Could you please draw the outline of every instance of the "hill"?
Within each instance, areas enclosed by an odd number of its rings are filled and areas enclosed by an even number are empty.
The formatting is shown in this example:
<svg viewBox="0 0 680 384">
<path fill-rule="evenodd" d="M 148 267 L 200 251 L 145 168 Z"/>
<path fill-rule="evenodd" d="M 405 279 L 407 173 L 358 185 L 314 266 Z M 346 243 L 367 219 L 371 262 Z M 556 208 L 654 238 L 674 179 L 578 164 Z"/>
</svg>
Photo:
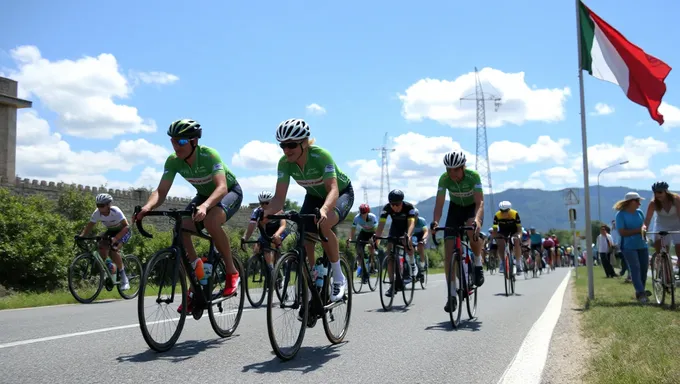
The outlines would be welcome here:
<svg viewBox="0 0 680 384">
<path fill-rule="evenodd" d="M 518 211 L 525 227 L 535 226 L 539 232 L 553 228 L 558 229 L 569 229 L 568 208 L 565 203 L 565 197 L 566 189 L 554 191 L 548 191 L 537 189 L 510 189 L 492 195 L 495 206 L 493 212 L 497 211 L 497 205 L 500 201 L 507 200 L 513 204 L 513 208 Z M 652 197 L 651 188 L 647 190 L 640 190 L 623 187 L 601 187 L 600 194 L 602 221 L 610 222 L 614 217 L 613 205 L 624 197 L 627 192 L 632 191 L 638 192 L 646 201 L 643 205 L 643 210 L 646 209 L 647 203 Z M 579 200 L 579 205 L 571 206 L 577 210 L 576 228 L 581 229 L 585 228 L 584 188 L 573 188 Z M 435 196 L 416 203 L 422 217 L 431 222 L 435 203 Z M 598 220 L 598 201 L 597 186 L 590 186 L 591 197 L 591 220 Z M 484 225 L 487 229 L 492 223 L 492 215 L 485 211 Z M 445 221 L 449 203 L 448 197 L 444 207 L 441 223 Z M 372 208 L 372 212 L 378 215 L 382 206 Z"/>
</svg>

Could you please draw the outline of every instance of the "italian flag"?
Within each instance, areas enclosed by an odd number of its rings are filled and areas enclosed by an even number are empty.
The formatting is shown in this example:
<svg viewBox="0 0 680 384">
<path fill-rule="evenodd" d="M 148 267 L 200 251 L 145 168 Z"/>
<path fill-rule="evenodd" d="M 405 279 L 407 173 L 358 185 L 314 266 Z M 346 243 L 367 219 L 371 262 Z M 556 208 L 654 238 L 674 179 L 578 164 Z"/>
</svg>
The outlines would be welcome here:
<svg viewBox="0 0 680 384">
<path fill-rule="evenodd" d="M 662 98 L 666 91 L 665 79 L 671 70 L 669 66 L 660 60 L 646 53 L 637 46 L 630 42 L 616 30 L 589 9 L 583 2 L 579 1 L 579 17 L 581 48 L 581 56 L 580 69 L 585 70 L 595 78 L 619 85 L 630 100 L 647 108 L 653 120 L 657 121 L 661 126 L 664 122 L 664 118 L 658 111 Z"/>
</svg>

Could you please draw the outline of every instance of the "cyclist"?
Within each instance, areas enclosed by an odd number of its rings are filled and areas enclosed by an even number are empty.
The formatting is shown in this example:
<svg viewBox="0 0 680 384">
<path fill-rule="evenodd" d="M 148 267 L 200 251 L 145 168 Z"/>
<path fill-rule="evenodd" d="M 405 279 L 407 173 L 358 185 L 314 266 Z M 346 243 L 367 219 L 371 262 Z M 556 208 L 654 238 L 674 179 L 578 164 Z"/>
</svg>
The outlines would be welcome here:
<svg viewBox="0 0 680 384">
<path fill-rule="evenodd" d="M 375 264 L 375 248 L 373 242 L 370 241 L 373 237 L 379 221 L 374 213 L 370 212 L 370 206 L 364 203 L 359 206 L 359 214 L 354 217 L 352 226 L 350 230 L 350 235 L 347 239 L 346 246 L 349 247 L 350 238 L 354 240 L 356 228 L 360 229 L 355 241 L 363 241 L 368 242 L 369 252 L 369 258 L 370 268 L 369 273 L 373 273 Z M 364 251 L 364 244 L 357 243 L 356 246 L 357 256 L 365 258 Z"/>
<path fill-rule="evenodd" d="M 652 185 L 653 196 L 647 208 L 646 216 L 644 222 L 644 227 L 648 228 L 654 213 L 656 213 L 655 217 L 654 226 L 656 232 L 663 231 L 675 231 L 680 230 L 680 196 L 669 191 L 669 184 L 663 181 L 659 181 Z M 675 250 L 675 254 L 680 256 L 680 234 L 668 234 L 664 241 L 668 243 L 670 251 L 670 243 L 674 244 Z M 655 253 L 661 252 L 661 238 L 659 234 L 655 234 L 654 244 Z M 679 256 L 677 262 L 680 268 L 680 258 Z"/>
<path fill-rule="evenodd" d="M 553 241 L 554 245 L 555 263 L 555 267 L 560 266 L 561 262 L 561 255 L 560 251 L 561 247 L 559 243 L 559 240 L 555 234 L 554 233 L 551 237 Z"/>
<path fill-rule="evenodd" d="M 426 219 L 420 216 L 418 208 L 414 208 L 416 220 L 415 226 L 413 234 L 414 245 L 417 245 L 417 252 L 420 257 L 420 260 L 418 264 L 418 272 L 416 277 L 420 280 L 422 277 L 422 272 L 425 268 L 425 259 L 426 261 L 425 252 L 425 247 L 427 243 L 429 235 L 429 230 L 428 225 Z"/>
<path fill-rule="evenodd" d="M 499 204 L 499 210 L 495 213 L 493 221 L 494 237 L 500 235 L 504 237 L 497 237 L 498 247 L 498 254 L 502 264 L 504 264 L 505 258 L 505 239 L 506 237 L 511 239 L 510 249 L 514 254 L 516 258 L 516 266 L 518 274 L 522 272 L 520 234 L 522 229 L 521 220 L 518 212 L 512 208 L 511 202 L 502 200 Z"/>
<path fill-rule="evenodd" d="M 415 261 L 414 252 L 411 241 L 415 227 L 415 208 L 411 203 L 404 201 L 404 194 L 400 189 L 396 189 L 389 192 L 388 197 L 388 203 L 383 207 L 376 232 L 376 237 L 381 237 L 388 215 L 392 220 L 388 236 L 393 237 L 405 237 L 403 244 L 409 258 L 408 262 L 411 266 L 411 278 L 415 278 L 417 274 L 417 269 Z M 388 275 L 391 283 L 393 280 L 393 263 L 388 263 Z M 389 297 L 393 295 L 392 285 L 384 295 Z M 387 255 L 391 252 L 392 243 L 389 243 L 386 248 Z M 405 276 L 403 284 L 407 284 L 412 281 Z M 381 240 L 376 240 L 376 248 L 379 244 Z"/>
<path fill-rule="evenodd" d="M 260 227 L 260 231 L 264 230 L 268 237 L 272 238 L 275 248 L 280 248 L 286 236 L 286 220 L 271 220 L 264 218 L 260 221 L 264 228 Z M 241 240 L 244 242 L 248 240 L 257 226 L 261 213 L 269 203 L 273 197 L 272 193 L 268 191 L 263 191 L 257 196 L 260 206 L 255 208 L 252 213 L 249 224 Z M 260 234 L 258 239 L 253 248 L 254 254 L 259 254 L 261 248 L 273 246 Z M 270 272 L 273 271 L 274 255 L 274 251 L 264 252 L 264 257 Z M 276 214 L 282 214 L 284 211 L 280 211 Z M 245 248 L 245 243 L 242 248 Z"/>
<path fill-rule="evenodd" d="M 111 257 L 117 268 L 120 272 L 121 286 L 121 290 L 125 290 L 129 289 L 129 283 L 119 251 L 123 244 L 127 243 L 131 236 L 130 230 L 126 217 L 120 208 L 116 206 L 112 206 L 113 199 L 111 195 L 106 193 L 102 193 L 97 195 L 95 199 L 97 208 L 93 213 L 90 220 L 86 225 L 79 236 L 84 237 L 91 232 L 95 225 L 100 222 L 106 227 L 106 231 L 102 235 L 106 239 L 102 239 L 99 244 L 99 253 L 102 258 Z"/>
<path fill-rule="evenodd" d="M 554 242 L 549 234 L 547 234 L 544 239 L 542 243 L 542 249 L 546 251 L 547 251 L 548 268 L 552 269 L 554 265 L 554 249 L 555 245 Z"/>
<path fill-rule="evenodd" d="M 240 277 L 233 263 L 229 239 L 222 227 L 240 208 L 243 197 L 242 190 L 233 173 L 228 169 L 215 149 L 197 144 L 202 135 L 202 127 L 197 121 L 189 119 L 180 119 L 171 123 L 166 133 L 170 137 L 174 151 L 166 160 L 162 177 L 156 190 L 151 193 L 148 200 L 136 217 L 133 217 L 133 222 L 144 217 L 148 212 L 160 206 L 165 200 L 177 173 L 196 188 L 197 194 L 190 203 L 197 205 L 197 213 L 183 221 L 183 228 L 192 231 L 200 231 L 205 228 L 213 240 L 216 248 L 222 256 L 226 270 L 224 296 L 229 296 L 235 293 L 240 281 Z M 199 280 L 203 278 L 204 273 L 202 259 L 198 258 L 189 232 L 184 232 L 182 236 L 184 248 Z M 192 311 L 191 300 L 193 294 L 190 290 L 187 300 L 187 310 Z M 181 304 L 176 311 L 182 312 Z"/>
<path fill-rule="evenodd" d="M 329 151 L 314 145 L 315 140 L 310 138 L 310 127 L 303 119 L 289 119 L 280 123 L 276 132 L 276 139 L 285 154 L 279 159 L 277 183 L 274 196 L 264 211 L 264 216 L 274 214 L 283 208 L 291 177 L 307 191 L 300 211 L 301 214 L 312 214 L 317 207 L 320 211 L 320 217 L 317 223 L 329 241 L 321 244 L 329 259 L 334 277 L 331 301 L 339 301 L 344 297 L 348 282 L 340 266 L 338 239 L 332 229 L 346 218 L 354 203 L 354 192 L 349 177 L 339 170 Z M 315 262 L 314 248 L 319 239 L 316 225 L 307 225 L 305 248 L 308 259 L 309 266 L 313 266 Z"/>
<path fill-rule="evenodd" d="M 531 252 L 536 252 L 534 257 L 536 263 L 539 263 L 539 270 L 544 268 L 542 261 L 542 238 L 541 234 L 536 231 L 535 227 L 531 226 L 530 229 L 530 246 Z"/>
<path fill-rule="evenodd" d="M 491 236 L 493 231 L 493 227 L 490 227 L 486 236 L 485 242 L 488 253 L 488 258 L 487 263 L 489 262 L 491 258 L 496 259 L 497 255 L 497 243 L 495 237 Z M 504 266 L 501 264 L 499 267 L 502 274 L 504 270 Z M 489 265 L 487 264 L 487 270 L 489 270 Z"/>
<path fill-rule="evenodd" d="M 443 208 L 446 198 L 446 194 L 448 190 L 450 202 L 445 226 L 452 228 L 475 225 L 475 231 L 466 231 L 473 252 L 475 256 L 475 285 L 479 287 L 483 285 L 484 279 L 481 254 L 483 242 L 479 235 L 483 221 L 484 209 L 484 196 L 480 176 L 476 171 L 466 168 L 466 155 L 461 151 L 454 151 L 445 155 L 443 160 L 446 170 L 439 179 L 436 200 L 431 228 L 438 226 L 442 215 Z M 454 239 L 458 234 L 451 231 L 445 231 L 445 274 L 448 280 L 450 263 L 454 248 Z M 449 300 L 445 303 L 445 311 L 455 311 L 457 303 L 454 293 L 453 308 L 449 308 Z M 456 292 L 456 281 L 455 274 L 450 282 L 450 293 Z"/>
</svg>

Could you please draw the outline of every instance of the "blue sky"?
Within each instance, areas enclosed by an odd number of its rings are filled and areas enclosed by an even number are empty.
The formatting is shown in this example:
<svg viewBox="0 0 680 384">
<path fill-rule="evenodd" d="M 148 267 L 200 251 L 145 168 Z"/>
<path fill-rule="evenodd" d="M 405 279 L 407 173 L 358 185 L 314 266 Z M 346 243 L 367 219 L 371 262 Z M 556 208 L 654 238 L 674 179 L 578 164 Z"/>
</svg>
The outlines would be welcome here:
<svg viewBox="0 0 680 384">
<path fill-rule="evenodd" d="M 485 90 L 504 98 L 498 111 L 487 105 L 488 136 L 494 191 L 518 186 L 557 189 L 583 185 L 577 72 L 575 7 L 572 1 L 461 2 L 441 1 L 408 2 L 380 1 L 193 2 L 161 1 L 107 3 L 82 1 L 52 2 L 28 0 L 5 5 L 12 33 L 0 35 L 0 73 L 20 81 L 22 94 L 34 102 L 33 110 L 19 112 L 18 175 L 25 177 L 125 188 L 134 185 L 156 186 L 164 158 L 172 150 L 164 130 L 173 119 L 189 117 L 200 121 L 205 129 L 202 144 L 216 148 L 242 183 L 249 203 L 260 190 L 274 188 L 274 163 L 281 153 L 274 145 L 274 131 L 279 122 L 293 116 L 307 119 L 318 144 L 331 152 L 339 167 L 352 177 L 358 199 L 363 200 L 361 187 L 367 186 L 371 205 L 378 205 L 379 153 L 370 150 L 381 145 L 386 131 L 391 138 L 391 182 L 417 201 L 434 194 L 443 153 L 460 147 L 475 154 L 474 101 L 458 102 L 459 96 L 474 93 L 472 71 L 478 66 Z M 602 167 L 627 159 L 631 163 L 604 173 L 602 184 L 648 188 L 655 179 L 667 179 L 675 190 L 680 183 L 680 76 L 677 69 L 667 79 L 665 127 L 657 126 L 644 108 L 629 101 L 618 86 L 585 76 L 590 172 L 595 175 Z M 586 4 L 633 42 L 673 67 L 680 63 L 680 54 L 669 41 L 680 32 L 672 15 L 680 14 L 678 1 L 625 2 L 593 0 Z M 188 196 L 193 190 L 178 176 L 171 194 Z M 290 192 L 297 200 L 304 194 L 296 187 Z M 611 113 L 596 115 L 596 103 L 606 104 L 599 111 Z M 314 104 L 323 110 L 305 108 Z"/>
</svg>

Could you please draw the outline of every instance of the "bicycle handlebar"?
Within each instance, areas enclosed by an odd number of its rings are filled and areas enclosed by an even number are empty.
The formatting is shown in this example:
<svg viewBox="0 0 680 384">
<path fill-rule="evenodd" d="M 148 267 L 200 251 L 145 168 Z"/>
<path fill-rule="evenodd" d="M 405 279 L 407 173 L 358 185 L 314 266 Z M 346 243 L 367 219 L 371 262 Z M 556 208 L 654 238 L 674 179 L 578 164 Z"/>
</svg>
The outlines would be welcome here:
<svg viewBox="0 0 680 384">
<path fill-rule="evenodd" d="M 431 224 L 430 228 L 431 232 L 431 236 L 435 246 L 439 246 L 439 243 L 436 238 L 436 233 L 439 231 L 446 230 L 450 230 L 454 231 L 458 233 L 468 230 L 474 230 L 476 229 L 476 225 L 469 226 L 465 225 L 466 226 L 460 226 L 457 228 L 443 226 L 435 227 Z M 472 237 L 475 241 L 477 240 L 477 236 L 476 235 Z"/>
<path fill-rule="evenodd" d="M 302 214 L 296 211 L 292 210 L 280 215 L 267 215 L 266 218 L 270 220 L 286 220 L 294 222 L 299 227 L 303 222 L 304 218 L 313 218 L 317 221 L 320 217 L 320 209 L 316 207 L 315 213 L 311 214 Z M 328 242 L 327 237 L 323 234 L 319 225 L 317 223 L 317 232 L 320 238 L 324 242 Z M 273 242 L 272 237 L 268 236 L 263 230 L 261 233 L 262 237 L 269 242 Z M 264 214 L 264 211 L 261 211 L 258 220 L 258 225 Z"/>
<path fill-rule="evenodd" d="M 171 209 L 173 210 L 155 211 L 150 211 L 145 214 L 145 216 L 162 216 L 169 217 L 175 220 L 181 220 L 183 217 L 192 216 L 196 213 L 197 207 L 195 203 L 191 203 L 188 210 L 179 210 Z M 141 212 L 141 206 L 137 205 L 134 210 L 133 219 L 140 234 L 145 237 L 149 238 L 153 238 L 153 235 L 149 233 L 144 229 L 142 224 L 143 218 L 138 219 L 136 218 L 137 214 Z"/>
<path fill-rule="evenodd" d="M 658 234 L 663 237 L 664 236 L 666 236 L 670 234 L 680 234 L 680 231 L 657 231 L 653 232 L 646 232 L 646 234 Z"/>
</svg>

